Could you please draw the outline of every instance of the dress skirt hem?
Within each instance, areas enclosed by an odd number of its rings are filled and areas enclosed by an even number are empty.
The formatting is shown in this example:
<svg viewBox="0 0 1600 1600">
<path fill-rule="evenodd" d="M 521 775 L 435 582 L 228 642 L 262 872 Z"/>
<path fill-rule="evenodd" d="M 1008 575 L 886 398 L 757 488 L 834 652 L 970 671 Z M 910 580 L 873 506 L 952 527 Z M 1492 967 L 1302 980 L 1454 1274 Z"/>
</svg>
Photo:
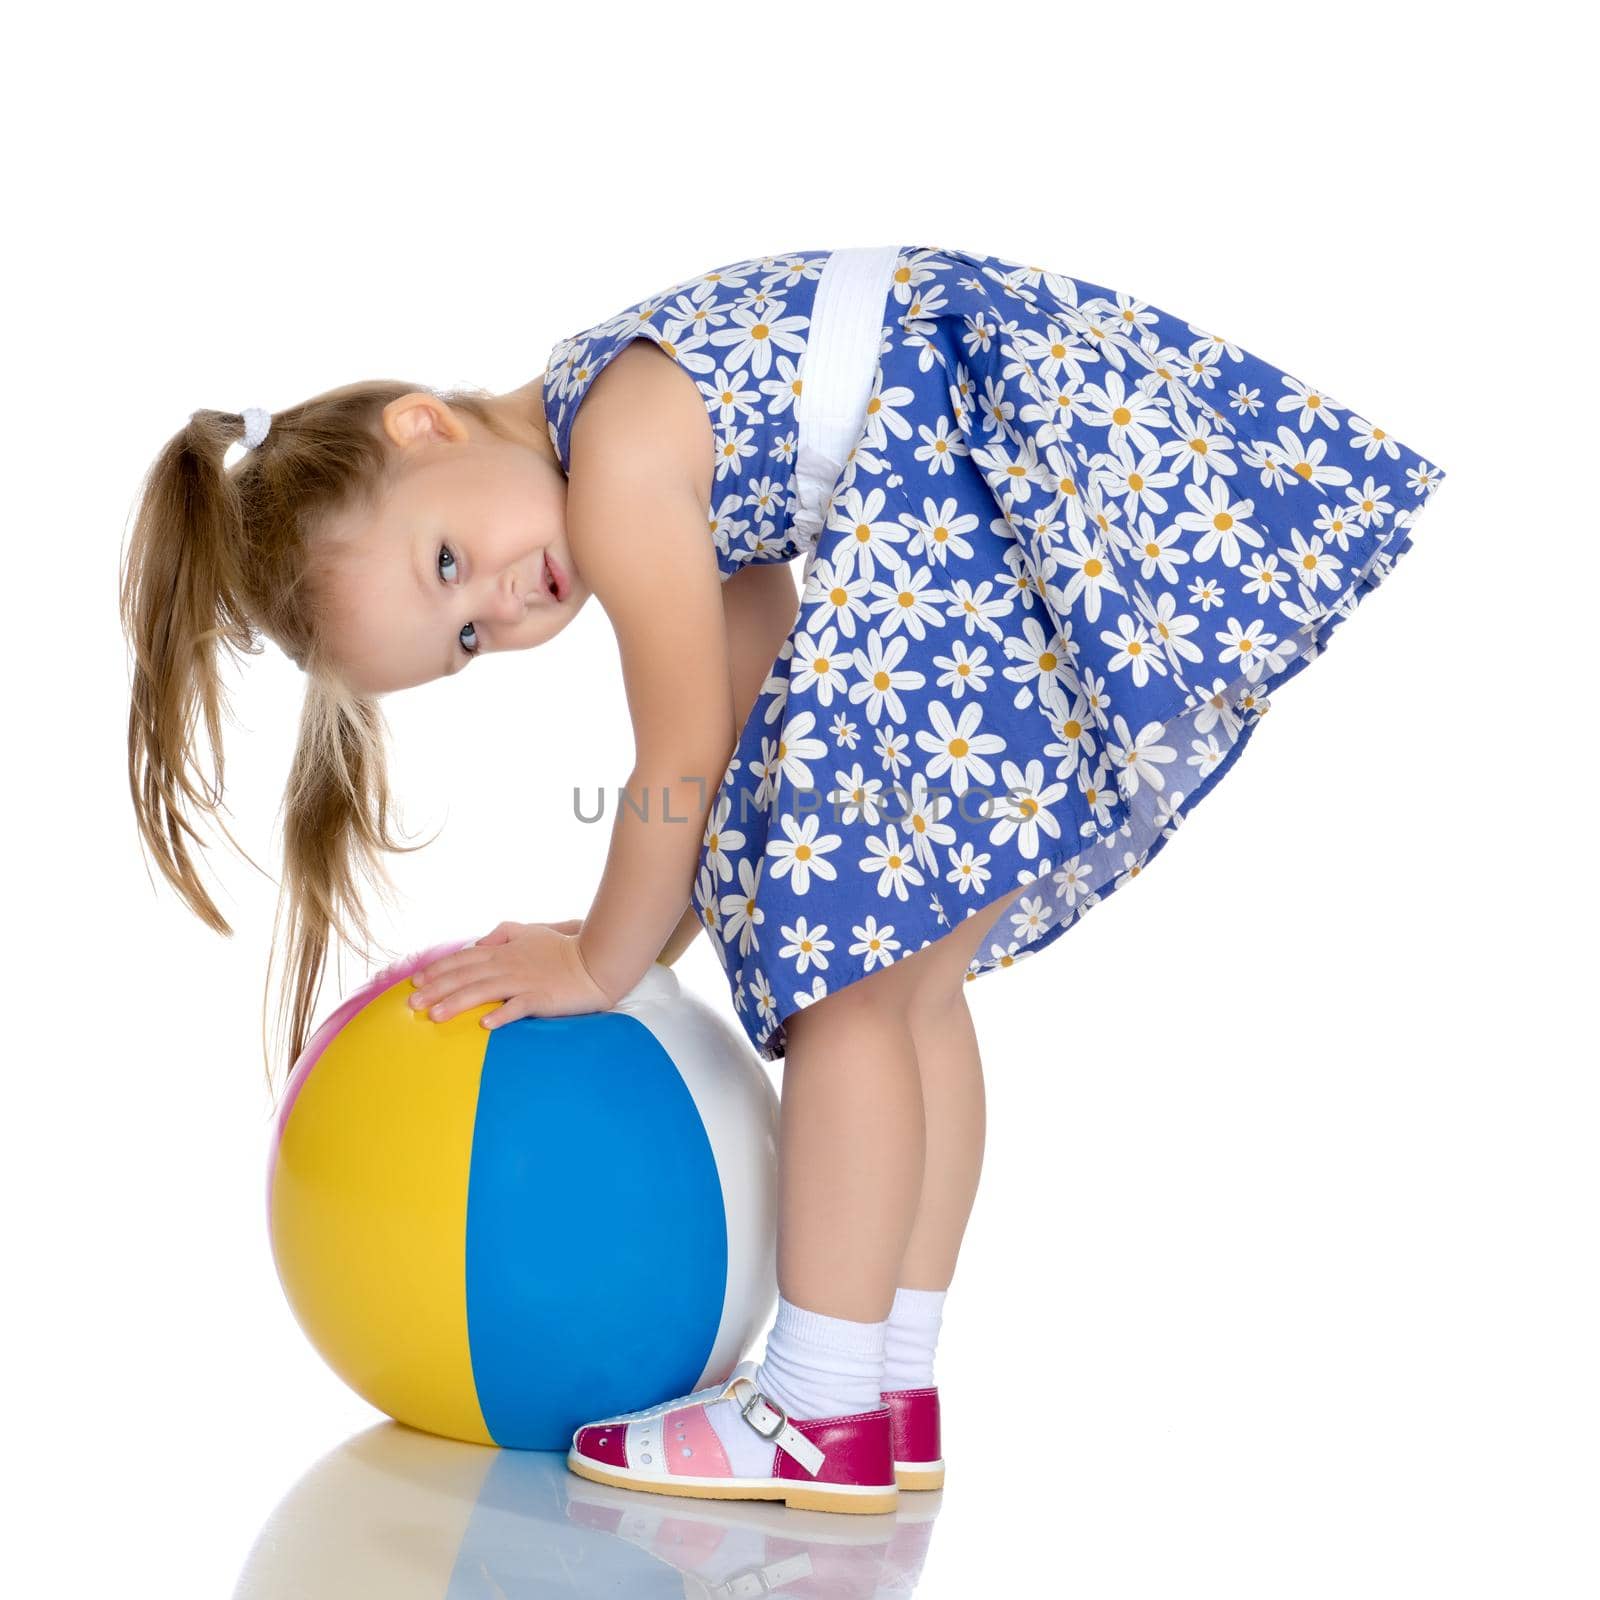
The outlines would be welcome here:
<svg viewBox="0 0 1600 1600">
<path fill-rule="evenodd" d="M 1324 613 L 1296 633 L 1307 641 L 1278 670 L 1263 672 L 1253 684 L 1244 673 L 1203 703 L 1219 713 L 1223 699 L 1246 702 L 1230 743 L 1193 787 L 1151 814 L 1155 826 L 1141 849 L 1130 851 L 1124 868 L 1098 887 L 1085 885 L 1079 894 L 1061 880 L 1073 863 L 1095 848 L 1115 849 L 1118 838 L 1127 839 L 1133 826 L 1126 819 L 1109 830 L 1086 836 L 1070 859 L 1019 874 L 1014 880 L 996 888 L 991 880 L 984 900 L 967 908 L 962 918 L 945 921 L 916 948 L 924 949 L 1020 886 L 1050 880 L 1056 903 L 1066 900 L 1070 913 L 1039 920 L 1048 896 L 1022 894 L 1009 911 L 1010 929 L 999 923 L 988 934 L 988 949 L 976 952 L 964 974 L 967 983 L 1037 955 L 1075 924 L 1082 912 L 1098 904 L 1144 870 L 1159 855 L 1197 804 L 1211 794 L 1246 748 L 1268 710 L 1270 697 L 1325 651 L 1332 635 L 1388 578 L 1401 558 L 1412 550 L 1412 532 L 1443 486 L 1442 476 L 1419 503 L 1391 526 L 1388 537 Z M 786 1019 L 813 999 L 797 997 L 796 1004 L 770 1005 L 755 1049 L 763 1061 L 781 1060 L 787 1052 Z M 1167 743 L 1173 723 L 1192 723 L 1202 707 L 1191 705 L 1163 727 L 1162 742 Z M 873 974 L 857 973 L 825 992 L 835 994 Z"/>
</svg>

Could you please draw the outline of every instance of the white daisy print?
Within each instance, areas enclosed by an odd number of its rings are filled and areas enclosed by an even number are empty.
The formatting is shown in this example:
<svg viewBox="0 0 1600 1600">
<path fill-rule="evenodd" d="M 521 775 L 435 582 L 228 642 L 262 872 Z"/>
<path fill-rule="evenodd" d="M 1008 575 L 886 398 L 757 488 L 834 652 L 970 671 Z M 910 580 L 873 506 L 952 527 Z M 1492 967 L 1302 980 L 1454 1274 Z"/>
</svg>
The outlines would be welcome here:
<svg viewBox="0 0 1600 1600">
<path fill-rule="evenodd" d="M 837 629 L 829 626 L 816 637 L 803 631 L 796 640 L 789 682 L 791 691 L 798 695 L 814 693 L 820 704 L 830 705 L 835 695 L 847 691 L 846 674 L 853 652 L 840 649 Z"/>
<path fill-rule="evenodd" d="M 924 769 L 930 779 L 940 779 L 949 773 L 951 786 L 956 794 L 962 794 L 973 780 L 986 784 L 993 781 L 994 769 L 983 757 L 1006 748 L 1003 736 L 978 731 L 983 717 L 982 706 L 971 703 L 962 708 L 958 718 L 953 719 L 950 712 L 941 702 L 929 703 L 927 714 L 932 725 L 931 730 L 919 730 L 916 735 L 916 745 L 932 754 Z"/>
<path fill-rule="evenodd" d="M 838 849 L 843 837 L 835 833 L 819 834 L 820 822 L 816 813 L 799 820 L 786 814 L 777 818 L 785 837 L 769 837 L 767 851 L 773 878 L 781 878 L 788 873 L 795 893 L 803 896 L 809 891 L 811 874 L 830 880 L 837 876 L 836 868 L 826 859 L 828 852 Z"/>
<path fill-rule="evenodd" d="M 887 965 L 893 961 L 900 946 L 893 936 L 895 931 L 893 924 L 879 925 L 874 917 L 869 915 L 862 924 L 852 927 L 856 942 L 849 947 L 850 955 L 860 957 L 864 971 Z"/>
<path fill-rule="evenodd" d="M 813 966 L 823 969 L 828 967 L 827 952 L 834 948 L 833 942 L 827 938 L 827 924 L 809 925 L 805 917 L 798 917 L 794 926 L 786 926 L 781 930 L 785 941 L 777 954 L 794 962 L 796 972 L 803 974 Z"/>
<path fill-rule="evenodd" d="M 900 697 L 901 691 L 917 690 L 925 681 L 924 673 L 911 669 L 899 670 L 898 665 L 908 654 L 909 642 L 903 635 L 885 639 L 875 627 L 868 635 L 865 647 L 857 648 L 853 657 L 857 677 L 848 690 L 851 703 L 864 705 L 868 720 L 875 724 L 885 715 L 896 724 L 906 720 L 906 706 Z"/>
<path fill-rule="evenodd" d="M 894 895 L 904 901 L 907 897 L 907 883 L 919 885 L 925 880 L 914 862 L 914 850 L 908 841 L 902 842 L 896 827 L 891 824 L 882 836 L 868 836 L 863 842 L 867 853 L 858 864 L 863 870 L 877 875 L 877 891 L 880 896 Z"/>
</svg>

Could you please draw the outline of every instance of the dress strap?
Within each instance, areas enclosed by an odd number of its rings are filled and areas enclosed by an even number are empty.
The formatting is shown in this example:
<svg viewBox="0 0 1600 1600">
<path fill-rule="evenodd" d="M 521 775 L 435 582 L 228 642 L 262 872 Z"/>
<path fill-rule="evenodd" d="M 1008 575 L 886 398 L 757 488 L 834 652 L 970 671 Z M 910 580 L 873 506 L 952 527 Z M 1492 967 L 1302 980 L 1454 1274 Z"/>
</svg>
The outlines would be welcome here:
<svg viewBox="0 0 1600 1600">
<path fill-rule="evenodd" d="M 801 392 L 797 407 L 796 483 L 800 504 L 791 527 L 801 547 L 813 546 L 821 529 L 823 512 L 846 457 L 859 436 L 878 364 L 878 344 L 892 279 L 903 247 L 887 245 L 832 250 L 818 278 L 801 371 Z"/>
</svg>

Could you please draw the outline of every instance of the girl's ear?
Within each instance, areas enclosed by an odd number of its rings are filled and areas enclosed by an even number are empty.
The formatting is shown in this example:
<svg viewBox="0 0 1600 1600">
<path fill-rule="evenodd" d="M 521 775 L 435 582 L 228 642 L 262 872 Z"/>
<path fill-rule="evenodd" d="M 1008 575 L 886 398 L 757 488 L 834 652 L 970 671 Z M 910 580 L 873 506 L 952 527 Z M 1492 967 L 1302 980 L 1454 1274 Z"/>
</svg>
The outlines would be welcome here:
<svg viewBox="0 0 1600 1600">
<path fill-rule="evenodd" d="M 421 440 L 447 441 L 465 439 L 468 432 L 458 415 L 443 401 L 433 394 L 423 391 L 412 391 L 391 401 L 383 408 L 382 419 L 386 431 L 394 444 L 402 446 Z"/>
</svg>

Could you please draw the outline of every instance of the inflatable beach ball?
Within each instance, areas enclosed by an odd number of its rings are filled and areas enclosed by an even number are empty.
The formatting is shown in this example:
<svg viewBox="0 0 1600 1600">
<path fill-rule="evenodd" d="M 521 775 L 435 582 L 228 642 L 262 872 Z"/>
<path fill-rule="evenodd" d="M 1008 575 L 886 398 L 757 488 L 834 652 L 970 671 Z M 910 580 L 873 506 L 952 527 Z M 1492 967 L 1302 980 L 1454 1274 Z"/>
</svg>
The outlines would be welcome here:
<svg viewBox="0 0 1600 1600">
<path fill-rule="evenodd" d="M 673 970 L 659 963 L 610 1011 L 558 1018 L 523 1017 L 489 1030 L 478 1025 L 488 1003 L 439 1023 L 409 1008 L 410 974 L 470 940 L 420 951 L 379 974 L 335 1010 L 310 1038 L 288 1081 L 270 1149 L 267 1198 L 271 1249 L 289 1306 L 312 1344 L 344 1382 L 390 1417 L 431 1433 L 491 1445 L 565 1451 L 578 1425 L 722 1382 L 767 1322 L 776 1304 L 778 1099 L 762 1063 L 733 1024 L 681 989 Z"/>
</svg>

